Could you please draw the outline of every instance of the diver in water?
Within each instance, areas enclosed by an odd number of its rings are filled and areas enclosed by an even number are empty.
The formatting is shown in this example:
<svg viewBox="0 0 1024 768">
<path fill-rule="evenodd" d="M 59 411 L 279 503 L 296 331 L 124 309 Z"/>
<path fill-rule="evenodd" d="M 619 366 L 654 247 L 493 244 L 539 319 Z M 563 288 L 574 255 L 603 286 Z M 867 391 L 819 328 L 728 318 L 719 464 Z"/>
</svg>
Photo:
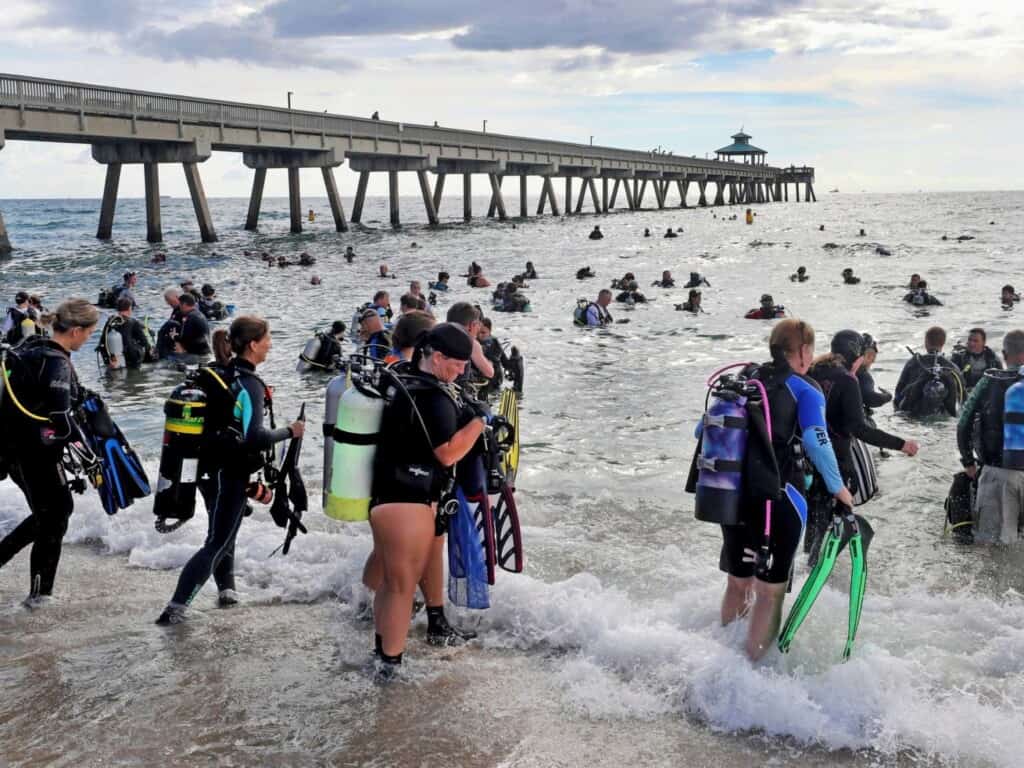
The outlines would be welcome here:
<svg viewBox="0 0 1024 768">
<path fill-rule="evenodd" d="M 944 411 L 956 417 L 959 404 L 963 402 L 966 389 L 959 369 L 941 354 L 946 341 L 946 331 L 938 326 L 933 326 L 927 330 L 924 341 L 925 355 L 914 353 L 904 366 L 894 392 L 893 404 L 895 409 L 917 417 L 934 415 Z"/>
<path fill-rule="evenodd" d="M 921 275 L 917 273 L 913 273 L 910 277 L 907 288 L 908 287 L 911 292 L 917 289 L 922 280 Z"/>
<path fill-rule="evenodd" d="M 674 238 L 678 237 L 675 231 L 671 228 L 667 228 L 667 229 L 663 237 L 666 238 Z"/>
<path fill-rule="evenodd" d="M 942 306 L 942 302 L 932 295 L 927 292 L 927 282 L 922 279 L 917 281 L 916 287 L 904 296 L 903 301 L 917 306 Z"/>
<path fill-rule="evenodd" d="M 535 269 L 534 265 L 532 261 L 527 261 L 525 266 L 525 270 L 522 274 L 525 279 L 538 279 L 538 275 Z"/>
<path fill-rule="evenodd" d="M 391 338 L 385 329 L 383 320 L 379 312 L 373 306 L 362 311 L 359 317 L 359 337 L 362 343 L 361 352 L 374 360 L 384 360 L 390 351 L 392 346 Z"/>
<path fill-rule="evenodd" d="M 588 236 L 590 240 L 598 240 L 603 239 L 604 235 L 601 231 L 599 226 L 595 225 L 594 229 L 590 232 L 589 236 Z"/>
<path fill-rule="evenodd" d="M 883 389 L 878 389 L 870 372 L 870 368 L 876 360 L 878 351 L 877 341 L 869 334 L 862 334 L 863 361 L 856 373 L 860 388 L 866 416 L 870 419 L 873 409 L 881 407 L 892 400 L 892 394 Z"/>
<path fill-rule="evenodd" d="M 802 520 L 788 493 L 772 503 L 770 528 L 766 538 L 764 497 L 747 488 L 740 511 L 742 525 L 722 524 L 723 543 L 718 565 L 729 577 L 721 606 L 721 624 L 726 625 L 747 616 L 746 655 L 756 662 L 774 645 L 779 633 L 782 610 L 802 532 Z M 752 377 L 762 382 L 767 392 L 771 415 L 771 451 L 766 447 L 757 452 L 768 454 L 764 461 L 777 464 L 781 484 L 804 489 L 806 458 L 814 466 L 827 490 L 839 505 L 850 508 L 854 501 L 843 481 L 825 422 L 825 400 L 816 383 L 806 375 L 814 358 L 815 330 L 806 322 L 787 318 L 773 326 L 768 345 L 772 360 L 751 371 Z M 711 504 L 701 519 L 711 522 L 726 522 L 724 511 Z M 769 556 L 763 561 L 757 555 L 766 548 Z"/>
<path fill-rule="evenodd" d="M 1004 309 L 1012 308 L 1014 304 L 1020 301 L 1020 294 L 1016 293 L 1013 285 L 1007 284 L 1002 287 L 1001 292 L 1001 303 Z"/>
<path fill-rule="evenodd" d="M 130 299 L 125 296 L 117 300 L 117 313 L 107 321 L 98 348 L 107 353 L 106 364 L 112 368 L 139 368 L 143 362 L 152 362 L 155 358 L 155 351 L 145 327 L 133 315 L 133 307 Z M 108 332 L 117 332 L 121 337 L 123 359 L 118 359 L 107 350 L 105 337 Z"/>
<path fill-rule="evenodd" d="M 997 355 L 986 345 L 987 335 L 983 328 L 977 327 L 969 329 L 966 345 L 956 345 L 950 360 L 962 374 L 965 387 L 969 392 L 978 383 L 989 369 L 999 369 L 1003 367 Z"/>
<path fill-rule="evenodd" d="M 335 320 L 327 332 L 318 331 L 313 338 L 309 340 L 300 356 L 300 361 L 297 367 L 299 372 L 306 372 L 311 370 L 330 371 L 339 370 L 342 366 L 343 346 L 346 330 L 346 323 L 340 320 Z"/>
<path fill-rule="evenodd" d="M 645 228 L 644 231 L 643 236 L 646 237 L 651 237 L 651 233 L 649 228 Z"/>
<path fill-rule="evenodd" d="M 184 566 L 171 599 L 156 621 L 158 625 L 175 625 L 185 621 L 192 601 L 212 575 L 218 590 L 218 607 L 229 608 L 240 602 L 234 579 L 234 551 L 237 534 L 248 507 L 248 498 L 265 499 L 269 490 L 262 483 L 250 481 L 255 469 L 274 461 L 274 448 L 277 444 L 304 435 L 305 421 L 294 421 L 287 427 L 274 428 L 270 390 L 256 373 L 256 368 L 265 361 L 271 348 L 270 327 L 266 320 L 253 316 L 241 316 L 232 322 L 229 330 L 219 329 L 213 339 L 217 363 L 238 392 L 231 430 L 237 442 L 232 451 L 220 453 L 215 471 L 217 491 L 209 511 L 209 532 L 203 545 Z M 269 428 L 264 426 L 265 410 L 270 421 Z"/>
<path fill-rule="evenodd" d="M 702 300 L 702 292 L 698 289 L 694 288 L 689 291 L 688 299 L 685 303 L 675 305 L 675 310 L 690 312 L 696 314 L 704 312 L 701 304 Z"/>
<path fill-rule="evenodd" d="M 72 490 L 63 465 L 64 448 L 81 437 L 75 414 L 81 407 L 87 392 L 80 384 L 70 354 L 80 350 L 94 332 L 100 318 L 98 310 L 84 299 L 68 299 L 52 314 L 41 319 L 52 328 L 52 337 L 31 336 L 15 350 L 20 366 L 4 360 L 4 368 L 11 366 L 2 407 L 3 434 L 0 438 L 0 450 L 11 478 L 25 496 L 31 513 L 0 541 L 0 568 L 27 546 L 32 545 L 30 561 L 30 592 L 25 604 L 30 607 L 41 605 L 52 597 L 64 537 L 73 507 Z"/>
<path fill-rule="evenodd" d="M 209 326 L 206 319 L 197 307 L 197 301 L 192 293 L 186 292 L 179 297 L 179 307 L 182 317 L 180 332 L 175 340 L 174 353 L 197 356 L 209 355 L 211 351 L 209 337 Z"/>
<path fill-rule="evenodd" d="M 744 317 L 746 319 L 773 319 L 786 317 L 783 305 L 775 305 L 773 297 L 769 294 L 762 294 L 759 307 L 749 310 Z"/>
<path fill-rule="evenodd" d="M 480 288 L 489 287 L 491 284 L 487 278 L 483 274 L 482 267 L 473 261 L 467 281 L 468 285 L 473 288 Z"/>
<path fill-rule="evenodd" d="M 652 286 L 664 288 L 671 288 L 675 287 L 675 282 L 670 270 L 664 270 L 661 279 L 653 282 Z"/>
<path fill-rule="evenodd" d="M 596 273 L 594 273 L 590 266 L 586 266 L 577 270 L 576 275 L 576 279 L 580 280 L 590 278 L 596 277 Z"/>
<path fill-rule="evenodd" d="M 14 306 L 8 308 L 6 316 L 0 329 L 0 338 L 9 345 L 16 345 L 24 339 L 37 334 L 39 327 L 39 314 L 29 304 L 30 295 L 24 291 L 20 291 L 16 294 Z"/>
<path fill-rule="evenodd" d="M 591 302 L 581 301 L 574 315 L 574 323 L 579 326 L 594 327 L 602 327 L 612 324 L 613 320 L 607 308 L 612 301 L 613 295 L 611 289 L 601 289 L 595 301 Z"/>
<path fill-rule="evenodd" d="M 790 275 L 790 280 L 793 282 L 804 282 L 808 280 L 807 270 L 805 266 L 798 266 L 796 273 Z"/>
<path fill-rule="evenodd" d="M 346 250 L 343 256 L 347 263 L 351 264 L 356 256 L 356 253 L 351 245 L 346 247 Z"/>
<path fill-rule="evenodd" d="M 712 287 L 707 279 L 698 272 L 690 272 L 688 282 L 683 287 L 688 289 L 691 288 L 699 288 L 702 286 Z"/>
<path fill-rule="evenodd" d="M 853 268 L 847 267 L 842 272 L 842 276 L 844 284 L 849 285 L 855 285 L 860 283 L 861 279 L 855 276 Z"/>
</svg>

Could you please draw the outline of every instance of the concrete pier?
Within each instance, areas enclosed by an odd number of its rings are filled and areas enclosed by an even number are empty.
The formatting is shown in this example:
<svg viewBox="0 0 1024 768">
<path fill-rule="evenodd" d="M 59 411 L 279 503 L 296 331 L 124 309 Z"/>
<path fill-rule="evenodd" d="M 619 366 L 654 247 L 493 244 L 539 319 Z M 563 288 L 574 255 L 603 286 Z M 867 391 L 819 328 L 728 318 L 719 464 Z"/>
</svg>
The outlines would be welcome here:
<svg viewBox="0 0 1024 768">
<path fill-rule="evenodd" d="M 300 176 L 298 167 L 290 167 L 288 170 L 288 187 L 290 222 L 290 233 L 297 234 L 302 232 L 302 210 L 300 188 Z"/>
<path fill-rule="evenodd" d="M 398 173 L 415 172 L 428 222 L 438 223 L 446 176 L 455 173 L 463 175 L 463 219 L 472 220 L 472 174 L 486 174 L 492 189 L 488 215 L 507 218 L 501 187 L 504 175 L 519 176 L 519 217 L 528 216 L 527 184 L 530 175 L 544 179 L 537 213 L 563 214 L 551 179 L 565 179 L 564 214 L 582 213 L 589 197 L 595 213 L 606 214 L 622 203 L 633 211 L 643 208 L 649 182 L 658 209 L 669 207 L 673 181 L 680 195 L 679 207 L 686 208 L 689 182 L 698 182 L 700 206 L 789 200 L 789 185 L 808 202 L 814 201 L 814 168 L 803 166 L 776 167 L 766 164 L 766 151 L 749 144 L 747 133 L 734 135 L 734 144 L 716 151 L 716 160 L 585 144 L 377 120 L 348 116 L 115 88 L 0 73 L 0 148 L 9 140 L 92 144 L 94 159 L 108 166 L 97 234 L 102 240 L 111 237 L 122 164 L 142 164 L 147 187 L 147 238 L 157 243 L 162 237 L 159 202 L 159 164 L 174 163 L 183 165 L 196 213 L 200 237 L 208 243 L 216 238 L 198 167 L 216 151 L 240 152 L 254 175 L 245 228 L 257 229 L 267 169 L 289 169 L 290 230 L 297 233 L 302 230 L 298 169 L 320 167 L 337 232 L 349 228 L 332 170 L 347 160 L 359 177 L 350 221 L 360 224 L 371 172 L 388 173 L 389 219 L 399 227 Z M 573 179 L 581 179 L 579 194 L 574 200 Z M 431 191 L 427 172 L 437 175 Z M 708 196 L 707 183 L 714 183 L 714 196 Z"/>
<path fill-rule="evenodd" d="M 12 249 L 7 232 L 2 213 L 0 211 L 0 256 L 5 256 L 11 253 Z"/>
</svg>

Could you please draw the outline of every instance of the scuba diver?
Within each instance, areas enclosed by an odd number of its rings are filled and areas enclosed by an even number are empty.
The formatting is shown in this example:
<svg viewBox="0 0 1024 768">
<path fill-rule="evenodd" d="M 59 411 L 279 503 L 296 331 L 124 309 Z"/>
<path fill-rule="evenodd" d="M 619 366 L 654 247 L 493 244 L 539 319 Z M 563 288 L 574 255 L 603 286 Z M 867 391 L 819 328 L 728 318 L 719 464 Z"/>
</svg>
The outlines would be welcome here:
<svg viewBox="0 0 1024 768">
<path fill-rule="evenodd" d="M 535 269 L 534 265 L 532 261 L 527 261 L 525 266 L 525 270 L 522 274 L 525 279 L 538 279 L 538 275 Z"/>
<path fill-rule="evenodd" d="M 446 322 L 458 326 L 469 335 L 472 349 L 470 359 L 471 365 L 467 367 L 465 374 L 459 378 L 459 384 L 467 384 L 473 377 L 489 380 L 496 374 L 490 361 L 485 355 L 478 339 L 479 331 L 482 324 L 482 313 L 479 307 L 474 306 L 466 302 L 457 302 L 450 307 L 446 315 Z"/>
<path fill-rule="evenodd" d="M 862 334 L 852 330 L 843 330 L 836 333 L 831 340 L 830 353 L 816 360 L 807 373 L 818 384 L 824 395 L 826 404 L 825 419 L 843 481 L 860 504 L 867 501 L 876 493 L 874 465 L 864 466 L 873 459 L 856 445 L 857 441 L 885 449 L 898 450 L 913 458 L 919 450 L 918 442 L 901 438 L 878 429 L 866 419 L 860 384 L 856 375 L 863 363 L 864 348 Z M 816 562 L 819 549 L 832 517 L 830 494 L 821 492 L 819 487 L 812 485 L 804 550 L 810 554 L 812 567 Z"/>
<path fill-rule="evenodd" d="M 870 372 L 870 368 L 876 360 L 878 351 L 877 341 L 868 333 L 864 333 L 861 338 L 863 353 L 863 361 L 856 373 L 860 388 L 862 398 L 865 408 L 865 414 L 872 426 L 874 425 L 871 419 L 873 409 L 881 407 L 892 400 L 892 394 L 884 389 L 878 389 Z"/>
<path fill-rule="evenodd" d="M 602 327 L 612 324 L 613 320 L 606 307 L 611 303 L 613 295 L 611 289 L 601 289 L 596 300 L 588 303 L 584 298 L 577 302 L 577 306 L 574 312 L 574 324 L 578 326 L 593 327 Z"/>
<path fill-rule="evenodd" d="M 604 235 L 601 231 L 599 226 L 595 225 L 594 229 L 590 232 L 589 236 L 588 236 L 590 240 L 598 240 L 603 239 Z"/>
<path fill-rule="evenodd" d="M 299 362 L 296 367 L 297 372 L 303 373 L 313 370 L 336 372 L 343 367 L 343 353 L 342 344 L 346 331 L 346 324 L 340 320 L 334 320 L 328 332 L 317 331 L 312 339 L 308 340 L 299 358 Z"/>
<path fill-rule="evenodd" d="M 429 312 L 428 304 L 425 298 L 407 292 L 400 297 L 399 316 L 411 311 L 418 311 Z"/>
<path fill-rule="evenodd" d="M 216 296 L 216 290 L 211 284 L 207 283 L 202 285 L 201 289 L 201 297 L 197 305 L 203 316 L 210 320 L 223 320 L 227 318 L 229 314 L 228 309 Z"/>
<path fill-rule="evenodd" d="M 941 354 L 946 341 L 946 332 L 940 326 L 933 326 L 927 330 L 924 341 L 925 355 L 911 352 L 912 356 L 904 366 L 894 392 L 894 409 L 916 417 L 935 415 L 945 410 L 951 416 L 956 416 L 959 404 L 963 402 L 965 395 L 965 386 L 959 369 Z"/>
<path fill-rule="evenodd" d="M 674 308 L 678 311 L 684 311 L 696 314 L 705 312 L 701 306 L 702 298 L 702 292 L 698 289 L 690 289 L 687 301 L 681 304 L 676 304 Z"/>
<path fill-rule="evenodd" d="M 1004 309 L 1012 308 L 1013 305 L 1021 300 L 1020 294 L 1016 293 L 1013 285 L 1007 284 L 1002 287 L 1001 292 L 1001 303 Z"/>
<path fill-rule="evenodd" d="M 23 340 L 36 334 L 39 329 L 39 314 L 30 304 L 30 295 L 24 291 L 19 291 L 15 297 L 15 305 L 8 308 L 6 316 L 0 329 L 0 335 L 5 343 L 14 346 Z"/>
<path fill-rule="evenodd" d="M 102 289 L 97 300 L 96 304 L 103 308 L 114 309 L 119 298 L 125 297 L 130 299 L 132 303 L 133 309 L 137 307 L 137 303 L 132 289 L 137 283 L 137 273 L 133 271 L 129 271 L 124 273 L 121 284 L 112 287 L 108 289 Z"/>
<path fill-rule="evenodd" d="M 196 356 L 204 356 L 209 355 L 211 351 L 209 339 L 209 326 L 204 316 L 197 308 L 197 300 L 191 292 L 184 292 L 179 299 L 179 310 L 182 316 L 180 332 L 175 340 L 175 353 Z"/>
<path fill-rule="evenodd" d="M 378 311 L 371 306 L 362 311 L 359 317 L 359 337 L 362 343 L 360 352 L 374 360 L 383 361 L 390 351 L 392 344 L 390 337 L 384 327 L 384 323 Z"/>
<path fill-rule="evenodd" d="M 1012 330 L 1003 339 L 1003 350 L 1007 370 L 988 370 L 976 385 L 964 405 L 957 427 L 957 442 L 962 466 L 968 477 L 977 481 L 976 510 L 974 540 L 980 543 L 1000 543 L 1008 545 L 1018 541 L 1024 516 L 1024 388 L 1022 384 L 1021 367 L 1024 362 L 1024 330 Z"/>
<path fill-rule="evenodd" d="M 798 266 L 796 273 L 790 275 L 790 280 L 793 282 L 806 282 L 809 278 L 807 271 L 805 266 Z"/>
<path fill-rule="evenodd" d="M 751 209 L 747 207 L 745 214 L 745 220 L 747 225 L 752 225 L 754 222 L 754 215 Z"/>
<path fill-rule="evenodd" d="M 467 281 L 468 285 L 473 288 L 480 288 L 489 287 L 491 284 L 483 274 L 481 266 L 475 262 L 473 262 Z"/>
<path fill-rule="evenodd" d="M 672 228 L 668 228 L 663 236 L 665 238 L 674 238 L 679 237 Z"/>
<path fill-rule="evenodd" d="M 347 263 L 351 264 L 356 256 L 354 249 L 351 245 L 346 247 L 346 250 L 343 256 Z"/>
<path fill-rule="evenodd" d="M 670 270 L 664 270 L 661 279 L 653 282 L 651 286 L 665 288 L 671 288 L 675 287 L 675 282 Z"/>
<path fill-rule="evenodd" d="M 855 276 L 853 268 L 847 267 L 842 272 L 842 276 L 844 284 L 851 285 L 855 285 L 860 283 L 861 279 Z"/>
<path fill-rule="evenodd" d="M 436 319 L 431 315 L 422 311 L 411 311 L 401 314 L 392 331 L 392 349 L 384 362 L 393 367 L 407 363 L 411 359 L 415 345 L 419 338 L 436 325 Z"/>
<path fill-rule="evenodd" d="M 966 345 L 956 345 L 951 356 L 951 361 L 961 373 L 966 388 L 969 392 L 984 376 L 988 369 L 1001 369 L 1003 366 L 997 355 L 986 345 L 987 335 L 983 328 L 976 327 L 969 330 Z"/>
<path fill-rule="evenodd" d="M 781 613 L 802 531 L 805 505 L 797 489 L 804 489 L 808 459 L 822 477 L 828 491 L 841 507 L 851 508 L 854 499 L 843 482 L 825 422 L 825 400 L 816 383 L 806 375 L 814 357 L 815 330 L 803 320 L 785 319 L 773 326 L 769 343 L 771 362 L 745 369 L 739 381 L 763 400 L 767 395 L 767 406 L 759 402 L 755 410 L 740 404 L 730 391 L 712 400 L 713 406 L 739 410 L 743 422 L 759 419 L 761 430 L 750 429 L 744 453 L 728 463 L 742 462 L 743 467 L 756 466 L 764 471 L 735 473 L 717 466 L 712 456 L 724 464 L 729 452 L 721 453 L 734 428 L 716 427 L 710 407 L 697 428 L 699 442 L 685 490 L 697 493 L 696 516 L 700 520 L 721 525 L 723 542 L 718 566 L 729 576 L 721 607 L 721 621 L 724 626 L 749 614 L 745 651 L 750 660 L 759 660 L 775 642 L 781 622 Z"/>
<path fill-rule="evenodd" d="M 590 266 L 586 266 L 577 270 L 576 275 L 576 280 L 583 280 L 583 279 L 596 277 L 596 273 L 594 273 Z"/>
<path fill-rule="evenodd" d="M 524 294 L 520 292 L 515 282 L 499 283 L 499 284 L 493 295 L 493 307 L 494 311 L 505 312 L 525 312 L 530 310 L 530 302 L 528 297 Z"/>
<path fill-rule="evenodd" d="M 384 279 L 397 279 L 396 275 L 389 272 L 389 266 L 385 263 L 379 264 L 379 278 Z"/>
<path fill-rule="evenodd" d="M 917 273 L 913 273 L 910 277 L 909 281 L 907 286 L 910 291 L 916 290 L 919 286 L 922 280 L 921 275 Z"/>
<path fill-rule="evenodd" d="M 471 337 L 457 325 L 442 322 L 421 337 L 403 379 L 402 392 L 385 401 L 373 471 L 372 498 L 369 516 L 375 552 L 384 573 L 374 598 L 375 646 L 378 681 L 387 682 L 399 672 L 410 626 L 415 589 L 419 581 L 438 582 L 433 589 L 429 582 L 424 592 L 427 602 L 428 642 L 449 646 L 472 639 L 476 634 L 451 628 L 443 613 L 443 569 L 431 564 L 441 564 L 440 557 L 432 558 L 438 538 L 437 506 L 453 482 L 452 467 L 470 453 L 483 433 L 488 412 L 474 401 L 458 399 L 446 386 L 462 375 L 474 349 Z"/>
<path fill-rule="evenodd" d="M 316 261 L 315 257 L 306 252 L 301 253 L 297 263 L 298 266 L 311 266 L 315 265 Z"/>
<path fill-rule="evenodd" d="M 77 415 L 88 393 L 80 384 L 70 354 L 80 350 L 94 332 L 100 318 L 98 310 L 84 299 L 70 299 L 60 304 L 52 315 L 42 318 L 52 329 L 52 338 L 32 336 L 2 358 L 2 409 L 4 428 L 0 440 L 4 468 L 24 495 L 31 513 L 0 541 L 0 568 L 31 543 L 30 592 L 25 604 L 34 607 L 48 601 L 52 596 L 63 540 L 73 508 L 72 490 L 82 493 L 85 485 L 79 480 L 69 480 L 65 471 L 64 449 L 72 443 L 91 453 L 82 434 Z M 93 454 L 89 462 L 99 461 Z"/>
<path fill-rule="evenodd" d="M 439 271 L 437 277 L 436 281 L 428 283 L 428 288 L 433 291 L 449 291 L 449 286 L 448 284 L 450 277 L 449 273 L 445 271 Z"/>
<path fill-rule="evenodd" d="M 235 319 L 228 330 L 220 329 L 214 334 L 213 341 L 216 357 L 215 374 L 228 383 L 233 400 L 233 415 L 224 414 L 223 427 L 209 437 L 219 445 L 210 445 L 204 469 L 213 473 L 216 491 L 209 512 L 209 533 L 201 549 L 194 554 L 183 568 L 172 598 L 155 622 L 159 625 L 174 625 L 186 621 L 189 606 L 212 574 L 218 590 L 218 607 L 229 608 L 240 602 L 234 579 L 234 559 L 235 541 L 243 518 L 249 511 L 248 498 L 269 504 L 270 489 L 260 481 L 251 481 L 251 475 L 274 462 L 274 449 L 277 444 L 303 435 L 305 424 L 301 419 L 281 428 L 275 428 L 271 392 L 256 372 L 256 368 L 265 361 L 271 348 L 271 335 L 268 321 L 254 316 L 243 316 Z M 269 421 L 269 427 L 263 425 L 266 417 Z"/>
<path fill-rule="evenodd" d="M 625 290 L 629 290 L 631 285 L 634 291 L 638 286 L 635 276 L 633 272 L 626 272 L 621 279 L 616 278 L 612 280 L 610 286 L 612 289 Z"/>
<path fill-rule="evenodd" d="M 710 282 L 698 272 L 690 272 L 688 282 L 683 287 L 688 289 L 691 288 L 699 288 L 703 286 L 711 287 Z"/>
<path fill-rule="evenodd" d="M 743 318 L 748 319 L 773 319 L 786 317 L 783 305 L 775 305 L 773 297 L 769 294 L 762 294 L 759 307 L 748 311 Z"/>
<path fill-rule="evenodd" d="M 145 326 L 132 316 L 133 305 L 129 298 L 123 297 L 117 300 L 117 313 L 109 318 L 102 329 L 97 347 L 97 351 L 103 365 L 111 369 L 128 368 L 139 368 L 143 362 L 154 362 L 156 358 L 153 344 Z M 110 337 L 112 333 L 118 335 L 116 339 Z"/>
<path fill-rule="evenodd" d="M 942 302 L 932 295 L 927 292 L 927 282 L 920 278 L 913 289 L 903 297 L 903 301 L 918 306 L 943 306 Z"/>
<path fill-rule="evenodd" d="M 629 305 L 634 305 L 640 303 L 646 303 L 647 300 L 644 294 L 638 290 L 638 285 L 636 281 L 632 281 L 625 285 L 625 290 L 621 291 L 615 298 L 617 302 Z"/>
<path fill-rule="evenodd" d="M 646 237 L 651 237 L 651 233 L 649 228 L 645 228 L 644 231 L 643 236 Z"/>
</svg>

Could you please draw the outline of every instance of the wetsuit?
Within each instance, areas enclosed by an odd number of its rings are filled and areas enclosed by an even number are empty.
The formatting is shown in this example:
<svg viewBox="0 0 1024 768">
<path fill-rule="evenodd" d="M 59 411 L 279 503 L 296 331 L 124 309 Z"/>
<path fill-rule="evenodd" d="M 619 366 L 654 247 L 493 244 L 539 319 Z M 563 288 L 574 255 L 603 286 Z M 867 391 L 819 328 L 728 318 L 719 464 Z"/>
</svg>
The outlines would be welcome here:
<svg viewBox="0 0 1024 768">
<path fill-rule="evenodd" d="M 785 318 L 785 313 L 784 308 L 780 306 L 775 306 L 770 310 L 766 310 L 762 307 L 750 310 L 744 315 L 745 319 L 766 319 Z"/>
<path fill-rule="evenodd" d="M 585 315 L 586 325 L 590 327 L 598 327 L 611 324 L 612 320 L 612 316 L 606 309 L 593 301 L 587 308 Z"/>
<path fill-rule="evenodd" d="M 857 377 L 860 388 L 862 400 L 866 410 L 867 409 L 879 408 L 891 401 L 893 396 L 887 391 L 883 389 L 877 389 L 875 382 L 868 369 L 862 366 L 857 373 Z"/>
<path fill-rule="evenodd" d="M 123 321 L 120 325 L 119 331 L 123 339 L 124 356 L 127 367 L 136 368 L 152 356 L 152 345 L 142 323 L 133 317 L 123 317 Z"/>
<path fill-rule="evenodd" d="M 960 372 L 941 353 L 930 353 L 923 355 L 916 355 L 906 362 L 894 391 L 893 405 L 896 410 L 907 412 L 915 416 L 933 415 L 944 409 L 949 415 L 956 416 L 959 404 L 962 398 L 964 387 Z M 940 381 L 945 388 L 945 394 L 941 403 L 927 403 L 924 396 L 924 387 L 934 380 Z"/>
<path fill-rule="evenodd" d="M 984 376 L 986 369 L 1002 369 L 1003 365 L 996 354 L 986 345 L 980 354 L 974 355 L 965 348 L 955 349 L 950 361 L 961 371 L 966 389 L 971 390 Z"/>
<path fill-rule="evenodd" d="M 387 356 L 391 349 L 391 340 L 388 334 L 384 331 L 378 331 L 370 336 L 367 340 L 363 348 L 364 353 L 374 360 L 383 361 Z"/>
<path fill-rule="evenodd" d="M 17 344 L 28 335 L 38 333 L 38 313 L 31 307 L 27 305 L 23 307 L 14 306 L 9 308 L 0 331 L 5 342 L 11 345 Z"/>
<path fill-rule="evenodd" d="M 185 314 L 181 324 L 181 330 L 177 340 L 183 349 L 185 354 L 196 355 L 207 355 L 211 352 L 209 340 L 209 326 L 205 317 L 197 308 Z"/>
<path fill-rule="evenodd" d="M 0 566 L 5 564 L 26 546 L 33 544 L 30 558 L 31 594 L 51 596 L 61 553 L 62 543 L 73 508 L 73 500 L 61 462 L 64 446 L 77 432 L 72 414 L 82 403 L 85 393 L 79 383 L 68 352 L 54 341 L 36 337 L 26 341 L 17 352 L 22 365 L 12 366 L 11 386 L 24 406 L 32 413 L 49 418 L 48 423 L 31 420 L 16 410 L 8 396 L 3 407 L 4 433 L 0 438 L 6 443 L 3 453 L 10 458 L 9 475 L 22 491 L 30 508 L 30 514 L 0 542 Z"/>
<path fill-rule="evenodd" d="M 403 367 L 403 383 L 409 394 L 397 387 L 385 407 L 381 422 L 380 439 L 374 463 L 372 506 L 393 503 L 402 503 L 428 505 L 438 503 L 452 473 L 437 460 L 434 449 L 450 441 L 457 430 L 459 408 L 452 396 L 433 375 Z"/>
<path fill-rule="evenodd" d="M 233 559 L 236 536 L 247 507 L 246 487 L 254 467 L 261 463 L 262 455 L 276 444 L 292 437 L 290 427 L 268 428 L 264 426 L 264 411 L 270 408 L 269 392 L 249 361 L 235 357 L 226 368 L 228 377 L 233 380 L 232 390 L 243 415 L 241 421 L 234 424 L 239 433 L 239 444 L 200 487 L 205 499 L 213 501 L 209 506 L 209 531 L 203 546 L 184 566 L 171 602 L 178 606 L 188 606 L 213 573 L 219 591 L 234 589 Z"/>
<path fill-rule="evenodd" d="M 916 289 L 905 295 L 903 300 L 916 306 L 942 306 L 942 302 L 935 297 L 920 289 Z"/>
<path fill-rule="evenodd" d="M 778 465 L 782 487 L 788 482 L 802 492 L 806 486 L 806 468 L 801 456 L 807 456 L 822 478 L 829 492 L 834 494 L 842 489 L 843 483 L 826 425 L 824 396 L 815 381 L 794 372 L 786 363 L 761 365 L 754 377 L 762 381 L 767 391 L 771 411 L 772 445 Z M 720 559 L 720 568 L 736 578 L 749 578 L 755 575 L 755 563 L 744 561 L 744 549 L 757 551 L 762 544 L 765 524 L 765 499 L 748 497 L 745 501 L 744 525 L 722 526 L 723 542 Z M 771 567 L 763 579 L 769 583 L 784 583 L 789 580 L 802 531 L 802 520 L 784 494 L 772 504 L 770 544 L 773 557 Z"/>
</svg>

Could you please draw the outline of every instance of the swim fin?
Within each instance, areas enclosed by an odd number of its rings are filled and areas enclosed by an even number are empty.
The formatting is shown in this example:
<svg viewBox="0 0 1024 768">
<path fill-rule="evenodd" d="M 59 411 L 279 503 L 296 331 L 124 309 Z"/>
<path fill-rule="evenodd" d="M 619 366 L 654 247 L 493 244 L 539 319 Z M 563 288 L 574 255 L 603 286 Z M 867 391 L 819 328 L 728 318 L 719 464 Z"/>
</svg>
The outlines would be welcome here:
<svg viewBox="0 0 1024 768">
<path fill-rule="evenodd" d="M 84 423 L 83 431 L 90 441 L 90 447 L 100 460 L 101 474 L 95 485 L 105 511 L 111 515 L 131 505 L 135 500 L 149 495 L 151 491 L 149 481 L 144 468 L 122 432 L 110 416 L 103 401 L 97 395 L 90 395 L 83 404 Z"/>
<path fill-rule="evenodd" d="M 853 533 L 849 540 L 851 559 L 851 576 L 848 624 L 848 634 L 843 653 L 843 661 L 848 660 L 851 654 L 853 645 L 859 625 L 863 603 L 866 591 L 867 573 L 867 562 L 866 558 L 867 550 L 874 533 L 869 523 L 862 516 L 854 515 L 852 525 Z"/>
<path fill-rule="evenodd" d="M 787 653 L 796 633 L 806 618 L 821 590 L 827 582 L 835 565 L 836 560 L 841 550 L 843 538 L 843 526 L 841 517 L 835 515 L 833 521 L 824 539 L 818 560 L 808 577 L 792 607 L 778 639 L 779 651 Z"/>
</svg>

